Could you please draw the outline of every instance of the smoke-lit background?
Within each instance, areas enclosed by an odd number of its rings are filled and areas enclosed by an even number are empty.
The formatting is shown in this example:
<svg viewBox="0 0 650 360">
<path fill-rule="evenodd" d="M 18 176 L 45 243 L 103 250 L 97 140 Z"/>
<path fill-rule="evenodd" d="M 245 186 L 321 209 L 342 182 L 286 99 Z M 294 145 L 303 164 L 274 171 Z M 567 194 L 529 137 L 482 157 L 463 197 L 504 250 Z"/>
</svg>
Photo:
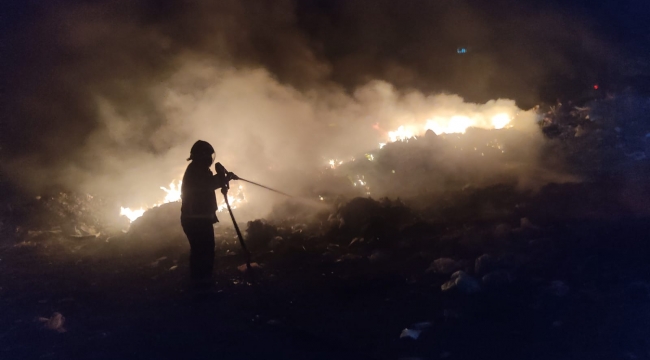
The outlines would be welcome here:
<svg viewBox="0 0 650 360">
<path fill-rule="evenodd" d="M 377 147 L 387 136 L 371 127 L 376 124 L 389 131 L 404 123 L 421 124 L 438 113 L 488 111 L 497 106 L 510 114 L 559 97 L 580 98 L 595 83 L 618 85 L 619 79 L 647 77 L 647 64 L 641 60 L 646 47 L 640 23 L 645 14 L 640 1 L 611 4 L 533 2 L 525 5 L 509 1 L 484 2 L 474 1 L 223 1 L 114 1 L 98 3 L 74 1 L 29 2 L 4 5 L 8 16 L 2 30 L 2 96 L 3 106 L 0 157 L 4 176 L 35 194 L 52 186 L 110 196 L 127 206 L 157 203 L 164 195 L 159 188 L 182 176 L 191 144 L 199 138 L 214 144 L 218 161 L 239 175 L 287 190 L 298 189 L 312 179 L 304 173 L 327 165 L 328 159 L 353 156 Z M 624 18 L 628 27 L 610 27 L 606 18 Z M 526 130 L 538 140 L 524 143 L 533 148 L 542 142 L 541 134 Z M 535 116 L 523 114 L 522 123 L 531 123 Z M 467 48 L 467 54 L 457 54 L 457 48 Z M 486 103 L 492 99 L 513 99 Z"/>
</svg>

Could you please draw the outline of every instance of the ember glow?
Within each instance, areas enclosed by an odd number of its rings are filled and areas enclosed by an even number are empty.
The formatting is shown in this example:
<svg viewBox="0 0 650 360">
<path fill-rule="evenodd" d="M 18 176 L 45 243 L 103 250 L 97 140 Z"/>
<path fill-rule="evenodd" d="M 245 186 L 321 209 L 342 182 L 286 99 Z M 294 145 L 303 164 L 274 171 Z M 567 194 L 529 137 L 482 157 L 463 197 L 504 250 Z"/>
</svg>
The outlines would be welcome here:
<svg viewBox="0 0 650 360">
<path fill-rule="evenodd" d="M 121 207 L 120 211 L 120 215 L 126 216 L 129 220 L 131 222 L 132 222 L 136 219 L 142 216 L 146 210 L 145 208 L 133 209 Z"/>
<path fill-rule="evenodd" d="M 133 209 L 121 207 L 120 211 L 120 215 L 126 216 L 130 222 L 132 222 L 143 215 L 146 210 L 166 204 L 166 203 L 177 202 L 181 200 L 181 189 L 182 181 L 178 180 L 174 180 L 170 184 L 168 188 L 164 187 L 160 187 L 166 194 L 163 200 L 153 205 Z M 232 209 L 237 208 L 237 205 L 246 202 L 246 198 L 243 191 L 244 187 L 240 185 L 237 187 L 231 188 L 228 195 L 228 199 Z M 226 202 L 218 197 L 218 207 L 217 212 L 225 211 L 227 208 Z"/>
<path fill-rule="evenodd" d="M 336 169 L 336 168 L 344 163 L 342 160 L 334 159 L 330 159 L 328 162 L 329 167 L 332 169 Z"/>
<path fill-rule="evenodd" d="M 400 125 L 397 130 L 388 132 L 388 142 L 403 141 L 422 135 L 428 130 L 432 130 L 437 134 L 465 133 L 469 127 L 473 127 L 489 129 L 501 129 L 507 127 L 513 118 L 510 114 L 503 112 L 491 116 L 478 113 L 470 116 L 464 115 L 440 116 L 436 115 L 426 120 L 424 126 L 404 125 Z M 381 149 L 385 144 L 383 142 L 379 144 Z"/>
<path fill-rule="evenodd" d="M 390 142 L 401 141 L 407 140 L 415 136 L 412 128 L 407 128 L 403 125 L 398 127 L 399 128 L 395 131 L 389 131 L 388 133 L 388 137 L 390 141 Z"/>
<path fill-rule="evenodd" d="M 181 199 L 181 187 L 182 181 L 178 181 L 176 184 L 173 180 L 170 184 L 169 188 L 161 187 L 159 188 L 166 192 L 165 200 L 164 198 L 163 203 L 167 203 L 171 202 L 180 201 Z"/>
<path fill-rule="evenodd" d="M 168 188 L 164 187 L 160 187 L 166 194 L 163 200 L 155 204 L 150 206 L 142 207 L 135 209 L 121 207 L 120 214 L 121 215 L 125 216 L 132 222 L 143 215 L 145 211 L 151 208 L 159 206 L 166 203 L 175 202 L 181 200 L 181 189 L 182 181 L 178 180 L 173 180 L 170 184 Z"/>
</svg>

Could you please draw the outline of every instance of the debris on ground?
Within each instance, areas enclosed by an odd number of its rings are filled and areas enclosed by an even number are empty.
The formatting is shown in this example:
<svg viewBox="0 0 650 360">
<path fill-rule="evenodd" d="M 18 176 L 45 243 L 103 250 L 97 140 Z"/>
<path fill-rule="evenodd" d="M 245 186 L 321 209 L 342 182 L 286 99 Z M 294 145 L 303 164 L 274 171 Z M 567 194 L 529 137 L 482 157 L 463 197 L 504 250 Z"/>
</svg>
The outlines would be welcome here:
<svg viewBox="0 0 650 360">
<path fill-rule="evenodd" d="M 257 270 L 261 270 L 262 268 L 262 266 L 256 262 L 251 262 L 253 263 L 250 263 L 251 270 L 255 271 Z M 242 264 L 237 267 L 238 270 L 243 273 L 247 271 L 248 269 L 247 264 Z"/>
<path fill-rule="evenodd" d="M 475 259 L 474 273 L 478 275 L 482 275 L 495 270 L 498 268 L 498 260 L 496 257 L 489 254 L 484 254 Z"/>
<path fill-rule="evenodd" d="M 450 258 L 440 258 L 433 261 L 430 266 L 425 272 L 433 272 L 439 274 L 444 274 L 446 275 L 451 274 L 459 270 L 463 267 L 462 263 L 457 261 Z"/>
<path fill-rule="evenodd" d="M 513 281 L 513 277 L 510 272 L 503 270 L 497 270 L 484 275 L 481 279 L 484 288 L 490 289 L 499 288 L 509 284 Z"/>
<path fill-rule="evenodd" d="M 64 327 L 65 322 L 65 318 L 60 312 L 54 312 L 50 318 L 41 317 L 37 319 L 43 323 L 45 328 L 56 331 L 60 333 L 66 332 L 66 329 Z"/>
<path fill-rule="evenodd" d="M 254 250 L 267 248 L 272 240 L 278 235 L 278 229 L 274 226 L 261 219 L 256 220 L 247 222 L 246 235 L 246 243 L 252 251 Z"/>
<path fill-rule="evenodd" d="M 280 247 L 284 242 L 284 240 L 282 236 L 275 236 L 269 243 L 269 248 L 274 249 L 276 249 Z"/>
<path fill-rule="evenodd" d="M 407 328 L 403 329 L 400 335 L 399 339 L 411 339 L 416 340 L 419 338 L 423 331 L 433 326 L 430 322 L 421 322 L 412 325 Z"/>
<path fill-rule="evenodd" d="M 422 331 L 420 330 L 414 329 L 410 329 L 406 328 L 404 329 L 403 329 L 400 335 L 400 339 L 407 338 L 414 339 L 412 340 L 417 340 L 419 337 Z"/>
<path fill-rule="evenodd" d="M 467 294 L 471 294 L 479 292 L 481 288 L 478 282 L 471 276 L 461 270 L 456 272 L 451 275 L 450 280 L 445 283 L 441 286 L 442 291 L 448 291 L 452 289 L 456 289 L 461 292 Z"/>
</svg>

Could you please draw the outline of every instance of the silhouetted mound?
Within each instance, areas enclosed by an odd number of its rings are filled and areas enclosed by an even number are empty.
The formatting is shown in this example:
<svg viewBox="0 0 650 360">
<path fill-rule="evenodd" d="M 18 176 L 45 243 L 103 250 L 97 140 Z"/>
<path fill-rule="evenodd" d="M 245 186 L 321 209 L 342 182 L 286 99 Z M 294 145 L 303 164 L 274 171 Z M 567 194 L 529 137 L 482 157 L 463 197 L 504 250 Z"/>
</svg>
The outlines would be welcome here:
<svg viewBox="0 0 650 360">
<path fill-rule="evenodd" d="M 157 246 L 171 242 L 176 242 L 180 239 L 186 241 L 180 222 L 181 206 L 181 202 L 171 202 L 146 210 L 143 215 L 132 222 L 128 232 L 128 238 L 134 241 Z"/>
<path fill-rule="evenodd" d="M 262 220 L 255 220 L 247 222 L 246 235 L 246 241 L 248 246 L 250 250 L 254 251 L 265 250 L 273 239 L 278 235 L 278 231 L 276 227 L 269 224 Z"/>
</svg>

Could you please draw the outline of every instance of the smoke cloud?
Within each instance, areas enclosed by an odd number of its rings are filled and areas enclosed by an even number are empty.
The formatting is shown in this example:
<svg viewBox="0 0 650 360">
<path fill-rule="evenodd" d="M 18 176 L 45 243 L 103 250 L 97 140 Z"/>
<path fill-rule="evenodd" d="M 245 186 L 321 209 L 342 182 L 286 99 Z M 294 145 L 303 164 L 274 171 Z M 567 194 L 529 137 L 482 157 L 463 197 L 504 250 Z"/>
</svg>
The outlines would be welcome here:
<svg viewBox="0 0 650 360">
<path fill-rule="evenodd" d="M 218 1 L 137 1 L 90 4 L 63 2 L 49 4 L 15 24 L 14 35 L 2 39 L 11 52 L 5 61 L 13 70 L 2 76 L 7 90 L 0 154 L 4 175 L 35 193 L 54 185 L 113 197 L 126 206 L 157 203 L 165 195 L 159 188 L 182 176 L 191 144 L 199 138 L 214 144 L 219 162 L 242 176 L 284 189 L 300 189 L 309 178 L 305 173 L 326 165 L 329 159 L 349 157 L 373 149 L 386 140 L 386 134 L 373 128 L 377 123 L 385 132 L 406 124 L 424 129 L 427 119 L 460 115 L 507 113 L 510 117 L 520 113 L 518 123 L 534 136 L 534 115 L 521 113 L 514 100 L 487 101 L 510 95 L 523 104 L 532 104 L 552 73 L 589 76 L 606 62 L 605 46 L 591 35 L 586 22 L 568 19 L 552 12 L 540 14 L 521 8 L 504 14 L 504 3 L 489 9 L 463 1 L 437 2 L 315 2 L 222 0 Z M 569 58 L 576 52 L 590 55 L 580 64 L 571 64 Z M 460 96 L 439 93 L 458 93 L 481 106 L 464 102 Z M 456 47 L 467 47 L 467 56 L 457 54 Z M 251 188 L 251 198 L 263 196 Z"/>
</svg>

